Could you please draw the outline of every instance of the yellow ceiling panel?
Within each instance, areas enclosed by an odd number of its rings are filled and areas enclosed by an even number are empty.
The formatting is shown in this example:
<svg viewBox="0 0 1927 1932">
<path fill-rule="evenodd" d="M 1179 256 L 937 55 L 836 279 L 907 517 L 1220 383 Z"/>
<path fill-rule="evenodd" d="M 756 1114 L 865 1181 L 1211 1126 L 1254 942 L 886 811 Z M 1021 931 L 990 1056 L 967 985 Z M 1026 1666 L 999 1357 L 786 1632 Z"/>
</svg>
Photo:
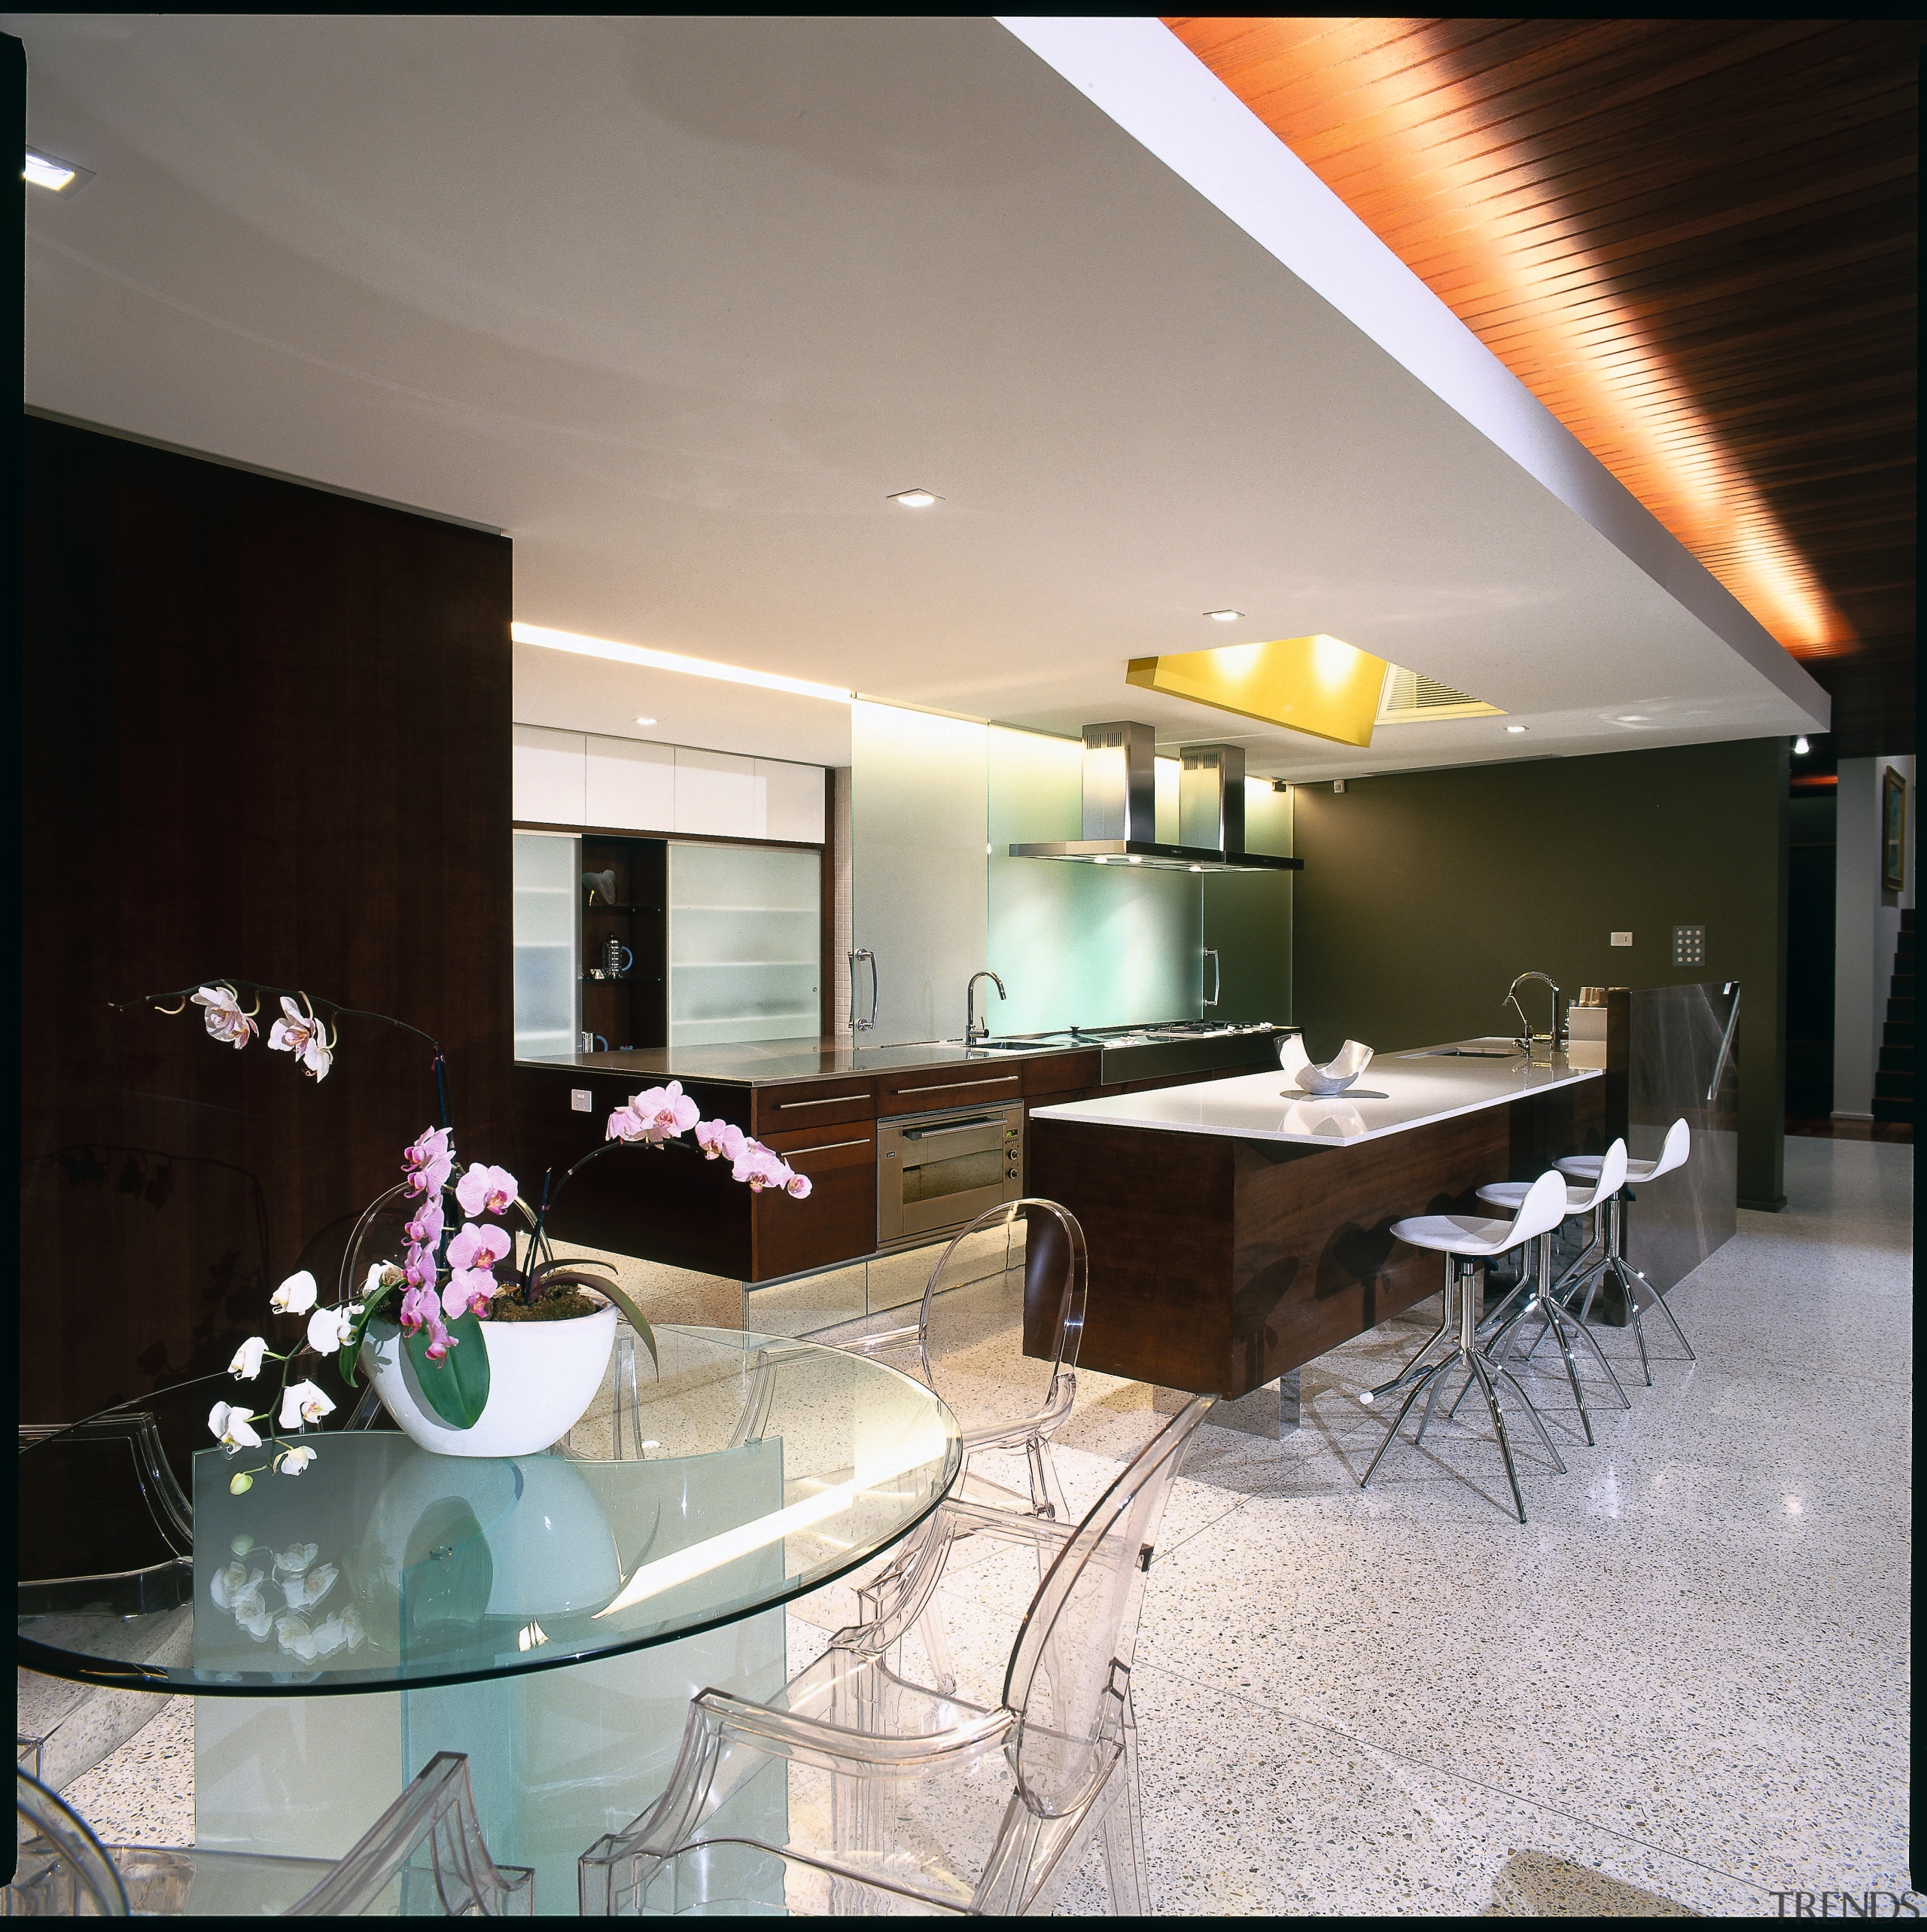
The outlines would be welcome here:
<svg viewBox="0 0 1927 1932">
<path fill-rule="evenodd" d="M 1328 635 L 1313 635 L 1130 660 L 1127 683 L 1360 748 L 1371 745 L 1388 663 Z"/>
</svg>

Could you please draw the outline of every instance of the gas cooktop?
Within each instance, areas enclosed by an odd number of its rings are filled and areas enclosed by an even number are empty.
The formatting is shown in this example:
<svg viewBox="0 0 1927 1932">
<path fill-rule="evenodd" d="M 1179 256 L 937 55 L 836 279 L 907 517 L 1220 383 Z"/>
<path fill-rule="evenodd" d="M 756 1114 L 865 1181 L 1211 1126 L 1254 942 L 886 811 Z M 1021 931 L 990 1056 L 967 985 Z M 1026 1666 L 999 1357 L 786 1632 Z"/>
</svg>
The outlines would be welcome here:
<svg viewBox="0 0 1927 1932">
<path fill-rule="evenodd" d="M 1026 1035 L 1004 1035 L 977 1042 L 981 1047 L 1012 1050 L 1046 1046 L 1091 1044 L 1104 1048 L 1162 1041 L 1292 1031 L 1268 1022 L 1243 1022 L 1196 1019 L 1085 1028 L 1076 1027 Z"/>
</svg>

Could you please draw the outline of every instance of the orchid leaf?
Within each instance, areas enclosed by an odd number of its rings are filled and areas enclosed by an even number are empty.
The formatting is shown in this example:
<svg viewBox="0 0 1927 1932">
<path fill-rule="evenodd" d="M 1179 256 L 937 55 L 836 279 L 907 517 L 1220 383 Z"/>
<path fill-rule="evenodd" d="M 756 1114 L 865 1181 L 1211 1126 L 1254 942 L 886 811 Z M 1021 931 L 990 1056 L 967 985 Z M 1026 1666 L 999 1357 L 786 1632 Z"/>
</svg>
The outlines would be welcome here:
<svg viewBox="0 0 1927 1932">
<path fill-rule="evenodd" d="M 421 1396 L 446 1425 L 458 1431 L 471 1428 L 479 1419 L 489 1398 L 490 1378 L 487 1344 L 478 1318 L 466 1312 L 445 1324 L 452 1345 L 439 1362 L 428 1357 L 428 1332 L 422 1329 L 403 1335 L 403 1345 Z"/>
</svg>

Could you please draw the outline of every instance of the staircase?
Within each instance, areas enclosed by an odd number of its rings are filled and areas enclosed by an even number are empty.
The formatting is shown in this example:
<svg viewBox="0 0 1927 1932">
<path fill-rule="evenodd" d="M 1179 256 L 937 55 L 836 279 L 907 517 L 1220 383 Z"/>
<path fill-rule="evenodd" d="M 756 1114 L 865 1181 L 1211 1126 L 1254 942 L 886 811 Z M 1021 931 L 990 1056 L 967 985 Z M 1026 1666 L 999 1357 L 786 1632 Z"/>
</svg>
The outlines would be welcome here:
<svg viewBox="0 0 1927 1932">
<path fill-rule="evenodd" d="M 1875 1120 L 1911 1123 L 1914 1117 L 1913 1084 L 1914 995 L 1914 911 L 1902 909 L 1873 1103 Z"/>
</svg>

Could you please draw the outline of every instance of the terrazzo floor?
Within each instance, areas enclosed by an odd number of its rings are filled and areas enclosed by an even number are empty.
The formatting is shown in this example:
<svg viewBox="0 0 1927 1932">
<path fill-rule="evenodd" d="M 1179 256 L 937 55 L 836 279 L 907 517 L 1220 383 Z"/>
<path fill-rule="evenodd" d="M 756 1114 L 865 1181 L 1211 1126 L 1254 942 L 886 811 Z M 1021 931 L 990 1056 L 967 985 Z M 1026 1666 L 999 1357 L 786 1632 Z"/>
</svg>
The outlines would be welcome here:
<svg viewBox="0 0 1927 1932">
<path fill-rule="evenodd" d="M 1778 1913 L 1778 1891 L 1904 1893 L 1908 1882 L 1912 1149 L 1876 1143 L 1795 1138 L 1787 1142 L 1788 1208 L 1778 1216 L 1741 1212 L 1739 1234 L 1676 1291 L 1672 1301 L 1699 1355 L 1688 1364 L 1660 1320 L 1648 1324 L 1655 1386 L 1643 1386 L 1628 1333 L 1605 1336 L 1633 1404 L 1622 1411 L 1594 1372 L 1595 1448 L 1586 1447 L 1563 1376 L 1542 1350 L 1527 1379 L 1569 1467 L 1560 1476 L 1536 1442 L 1521 1451 L 1529 1523 L 1513 1518 L 1496 1446 L 1472 1407 L 1388 1455 L 1368 1491 L 1356 1483 L 1386 1425 L 1356 1403 L 1438 1324 L 1435 1300 L 1305 1370 L 1303 1428 L 1282 1443 L 1207 1426 L 1190 1449 L 1151 1565 L 1134 1675 L 1152 1907 L 1162 1914 L 1399 1912 L 1536 1916 Z M 192 1831 L 191 1706 L 181 1699 L 67 1793 L 108 1838 L 186 1844 Z M 965 1545 L 939 1593 L 960 1688 L 996 1677 L 1036 1574 L 1018 1552 Z M 1073 1506 L 1087 1504 L 1161 1423 L 1147 1388 L 1085 1373 L 1056 1459 Z M 855 1610 L 848 1583 L 792 1606 L 792 1665 L 805 1664 Z M 1061 1911 L 1105 1909 L 1094 1860 L 1069 1882 Z"/>
</svg>

